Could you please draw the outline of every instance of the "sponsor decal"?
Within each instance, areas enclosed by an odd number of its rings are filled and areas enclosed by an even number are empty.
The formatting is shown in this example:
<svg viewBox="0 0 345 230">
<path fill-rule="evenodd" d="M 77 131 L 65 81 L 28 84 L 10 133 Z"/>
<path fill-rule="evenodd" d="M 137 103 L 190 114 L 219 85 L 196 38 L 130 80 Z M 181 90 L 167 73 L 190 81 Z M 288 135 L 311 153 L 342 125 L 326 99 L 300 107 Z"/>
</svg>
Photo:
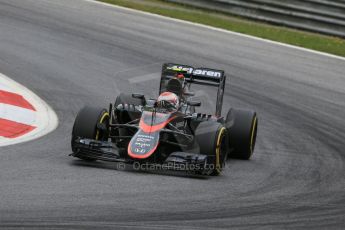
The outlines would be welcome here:
<svg viewBox="0 0 345 230">
<path fill-rule="evenodd" d="M 143 154 L 147 152 L 151 149 L 154 139 L 154 137 L 149 135 L 146 135 L 140 134 L 133 140 L 135 140 L 133 148 L 133 152 L 139 154 Z"/>
<path fill-rule="evenodd" d="M 180 66 L 174 65 L 176 66 L 167 67 L 168 70 L 172 70 L 178 72 L 186 72 L 190 74 L 193 72 L 193 68 L 191 67 Z"/>
<path fill-rule="evenodd" d="M 153 139 L 154 139 L 154 137 L 149 135 L 145 135 L 139 134 L 138 137 L 138 139 L 141 138 L 139 139 L 145 142 L 147 142 Z"/>
<path fill-rule="evenodd" d="M 168 70 L 172 70 L 178 72 L 186 72 L 189 74 L 195 75 L 198 76 L 204 76 L 216 78 L 221 78 L 221 77 L 223 73 L 220 71 L 208 69 L 199 68 L 201 69 L 195 69 L 191 67 L 189 67 L 174 65 L 176 66 L 167 67 Z"/>
<path fill-rule="evenodd" d="M 211 70 L 201 69 L 196 69 L 193 71 L 193 75 L 204 76 L 212 77 L 217 78 L 221 78 L 222 74 L 221 72 Z"/>
<path fill-rule="evenodd" d="M 156 149 L 158 145 L 159 137 L 159 132 L 148 134 L 147 134 L 141 130 L 140 129 L 137 133 L 131 140 L 128 147 L 128 154 L 133 158 L 141 158 L 141 159 L 149 157 Z"/>
<path fill-rule="evenodd" d="M 146 150 L 142 148 L 136 148 L 135 147 L 134 152 L 140 154 L 138 153 L 142 154 L 146 152 Z"/>
</svg>

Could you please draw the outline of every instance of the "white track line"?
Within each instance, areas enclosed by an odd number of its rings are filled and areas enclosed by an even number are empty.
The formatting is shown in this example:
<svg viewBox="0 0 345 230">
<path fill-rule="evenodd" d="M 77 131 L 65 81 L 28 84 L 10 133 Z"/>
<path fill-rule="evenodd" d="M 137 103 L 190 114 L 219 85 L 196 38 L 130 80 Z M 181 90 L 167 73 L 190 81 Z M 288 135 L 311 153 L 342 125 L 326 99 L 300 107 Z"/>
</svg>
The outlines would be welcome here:
<svg viewBox="0 0 345 230">
<path fill-rule="evenodd" d="M 197 23 L 182 20 L 168 17 L 156 14 L 146 12 L 129 8 L 124 7 L 107 3 L 101 2 L 94 0 L 82 0 L 91 3 L 115 8 L 125 10 L 127 11 L 150 16 L 162 19 L 169 20 L 176 22 L 183 23 L 208 29 L 225 33 L 231 34 L 237 36 L 248 38 L 260 41 L 277 45 L 281 46 L 295 49 L 308 52 L 315 54 L 337 59 L 345 61 L 345 57 L 343 57 L 323 52 L 313 50 L 296 46 L 278 42 L 261 38 L 236 32 L 231 31 L 219 28 L 209 26 Z"/>
<path fill-rule="evenodd" d="M 33 123 L 37 128 L 30 132 L 20 137 L 14 139 L 4 138 L 0 137 L 0 147 L 10 145 L 21 143 L 36 139 L 45 135 L 55 130 L 58 124 L 58 120 L 57 116 L 51 107 L 34 93 L 25 87 L 16 82 L 4 75 L 0 73 L 0 77 L 1 87 L 4 89 L 9 89 L 13 92 L 17 93 L 21 95 L 35 107 L 36 112 L 35 122 Z M 26 114 L 16 114 L 12 115 L 19 120 L 30 119 L 29 117 L 26 118 L 22 117 Z M 1 114 L 8 114 L 10 107 L 2 106 L 0 109 L 4 109 Z M 17 112 L 21 113 L 21 111 L 13 110 L 11 112 Z"/>
</svg>

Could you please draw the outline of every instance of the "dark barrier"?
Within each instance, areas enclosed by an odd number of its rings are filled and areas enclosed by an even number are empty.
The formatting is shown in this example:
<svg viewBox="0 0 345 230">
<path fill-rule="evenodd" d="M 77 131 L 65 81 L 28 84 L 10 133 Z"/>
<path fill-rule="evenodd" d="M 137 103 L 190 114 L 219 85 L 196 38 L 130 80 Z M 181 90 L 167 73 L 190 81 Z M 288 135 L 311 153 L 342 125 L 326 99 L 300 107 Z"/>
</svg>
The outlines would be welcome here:
<svg viewBox="0 0 345 230">
<path fill-rule="evenodd" d="M 345 37 L 345 0 L 192 0 L 167 0 L 165 1 L 180 3 L 204 9 L 208 9 L 256 20 L 289 27 L 341 37 Z"/>
</svg>

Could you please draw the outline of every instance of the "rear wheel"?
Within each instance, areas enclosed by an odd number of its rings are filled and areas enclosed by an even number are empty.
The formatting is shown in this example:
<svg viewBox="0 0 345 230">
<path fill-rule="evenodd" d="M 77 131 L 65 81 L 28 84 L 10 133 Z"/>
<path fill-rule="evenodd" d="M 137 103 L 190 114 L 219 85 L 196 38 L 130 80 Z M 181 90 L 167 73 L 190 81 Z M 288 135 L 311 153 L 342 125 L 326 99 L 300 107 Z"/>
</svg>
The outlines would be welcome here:
<svg viewBox="0 0 345 230">
<path fill-rule="evenodd" d="M 229 157 L 248 160 L 252 155 L 254 151 L 256 141 L 258 122 L 256 112 L 252 111 L 243 110 L 235 109 L 230 109 L 227 115 L 225 125 L 229 133 L 229 141 L 230 153 Z"/>
<path fill-rule="evenodd" d="M 210 175 L 219 175 L 224 167 L 226 162 L 229 147 L 228 146 L 228 134 L 226 128 L 222 124 L 215 122 L 210 121 L 206 121 L 199 124 L 195 132 L 195 136 L 200 149 L 200 153 L 208 156 L 208 164 L 206 170 L 203 172 Z"/>
<path fill-rule="evenodd" d="M 71 146 L 74 153 L 76 153 L 76 149 L 74 146 L 75 141 L 78 137 L 82 138 L 91 139 L 102 141 L 108 141 L 109 114 L 106 109 L 100 108 L 89 107 L 87 106 L 80 110 L 75 120 L 72 132 Z M 76 155 L 78 158 L 89 161 L 95 161 L 89 158 Z"/>
</svg>

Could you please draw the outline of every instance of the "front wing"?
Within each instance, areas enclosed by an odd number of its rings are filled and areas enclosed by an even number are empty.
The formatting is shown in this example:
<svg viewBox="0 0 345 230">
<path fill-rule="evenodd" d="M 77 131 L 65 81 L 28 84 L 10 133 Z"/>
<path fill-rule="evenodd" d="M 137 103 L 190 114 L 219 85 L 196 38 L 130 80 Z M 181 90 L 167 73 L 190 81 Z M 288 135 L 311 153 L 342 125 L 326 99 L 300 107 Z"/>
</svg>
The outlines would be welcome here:
<svg viewBox="0 0 345 230">
<path fill-rule="evenodd" d="M 73 144 L 74 151 L 70 156 L 86 159 L 99 160 L 113 162 L 120 162 L 129 164 L 140 163 L 140 162 L 130 158 L 126 152 L 120 150 L 114 143 L 105 141 L 98 141 L 90 139 L 77 138 Z M 165 165 L 165 169 L 171 170 L 196 171 L 194 170 L 203 171 L 207 166 L 207 164 L 210 160 L 208 156 L 203 154 L 180 152 L 172 152 L 167 158 L 161 165 Z M 158 162 L 151 162 L 150 163 L 155 164 Z"/>
</svg>

